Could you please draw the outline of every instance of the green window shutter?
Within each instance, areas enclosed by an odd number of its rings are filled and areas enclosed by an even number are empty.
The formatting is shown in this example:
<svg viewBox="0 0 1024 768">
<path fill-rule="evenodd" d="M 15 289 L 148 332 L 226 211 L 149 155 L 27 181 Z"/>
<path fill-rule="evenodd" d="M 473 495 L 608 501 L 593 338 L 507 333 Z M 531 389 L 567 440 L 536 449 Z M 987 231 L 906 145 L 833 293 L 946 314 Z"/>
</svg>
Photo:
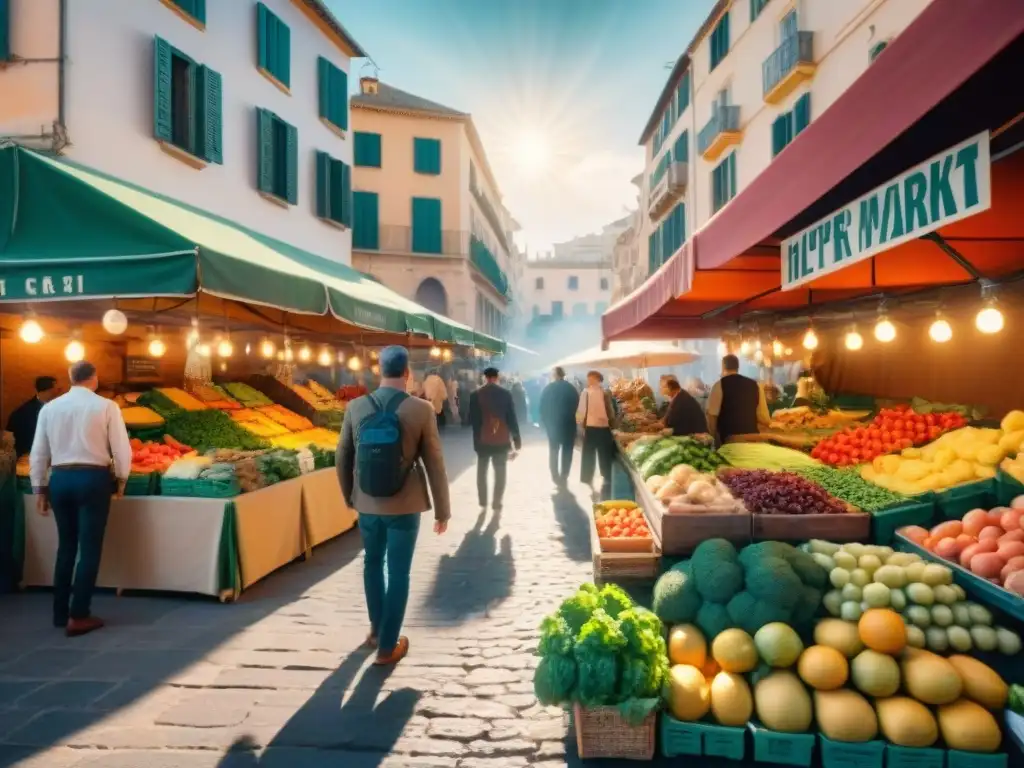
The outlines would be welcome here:
<svg viewBox="0 0 1024 768">
<path fill-rule="evenodd" d="M 291 204 L 297 204 L 298 198 L 298 139 L 296 126 L 285 124 L 286 140 L 286 154 L 287 164 L 285 188 L 286 192 L 286 200 Z"/>
<path fill-rule="evenodd" d="M 271 75 L 287 88 L 290 87 L 290 28 L 260 1 L 257 5 L 257 36 L 258 66 Z"/>
<path fill-rule="evenodd" d="M 271 72 L 270 41 L 270 31 L 269 27 L 271 14 L 265 5 L 261 1 L 256 5 L 257 11 L 257 37 L 258 67 L 268 72 Z"/>
<path fill-rule="evenodd" d="M 353 236 L 352 247 L 371 250 L 379 249 L 379 198 L 376 192 L 355 191 L 353 195 Z"/>
<path fill-rule="evenodd" d="M 414 142 L 414 171 L 421 174 L 436 175 L 441 174 L 441 140 L 415 137 Z"/>
<path fill-rule="evenodd" d="M 204 66 L 198 66 L 196 70 L 196 104 L 198 131 L 197 154 L 209 162 L 223 164 L 223 105 L 222 79 L 220 74 Z"/>
<path fill-rule="evenodd" d="M 649 234 L 648 243 L 648 255 L 649 273 L 653 273 L 657 268 L 657 243 L 656 232 Z"/>
<path fill-rule="evenodd" d="M 339 161 L 338 163 L 342 177 L 342 195 L 340 216 L 341 218 L 341 223 L 347 227 L 351 228 L 353 223 L 352 175 L 351 168 L 348 164 Z"/>
<path fill-rule="evenodd" d="M 871 47 L 869 51 L 869 63 L 873 62 L 887 46 L 888 41 L 882 41 Z"/>
<path fill-rule="evenodd" d="M 441 216 L 441 200 L 434 198 L 423 198 L 413 197 L 412 202 L 412 251 L 418 253 L 438 254 L 442 253 Z"/>
<path fill-rule="evenodd" d="M 785 146 L 786 123 L 788 122 L 788 115 L 781 115 L 772 123 L 772 157 L 777 156 Z"/>
<path fill-rule="evenodd" d="M 171 142 L 173 133 L 172 108 L 172 48 L 169 43 L 158 37 L 154 37 L 154 137 L 158 140 Z M 1 4 L 7 0 L 0 0 Z"/>
<path fill-rule="evenodd" d="M 206 5 L 205 0 L 172 0 L 184 12 L 202 24 L 206 24 Z"/>
<path fill-rule="evenodd" d="M 258 137 L 257 152 L 257 186 L 259 191 L 269 194 L 274 194 L 274 167 L 275 163 L 274 140 L 274 119 L 272 114 L 264 109 L 258 107 L 256 111 L 257 119 L 257 133 Z"/>
<path fill-rule="evenodd" d="M 794 129 L 793 133 L 794 137 L 807 127 L 811 120 L 810 93 L 808 92 L 799 98 L 796 103 L 794 109 Z"/>
<path fill-rule="evenodd" d="M 316 175 L 316 193 L 315 210 L 318 218 L 329 218 L 330 210 L 330 193 L 331 157 L 326 153 L 318 150 L 315 155 Z"/>
<path fill-rule="evenodd" d="M 676 162 L 688 162 L 688 132 L 683 132 L 677 139 L 673 148 L 673 156 Z"/>
<path fill-rule="evenodd" d="M 9 59 L 11 54 L 10 47 L 10 13 L 9 0 L 0 0 L 0 61 L 5 61 Z"/>
<path fill-rule="evenodd" d="M 371 167 L 380 168 L 382 163 L 381 140 L 381 135 L 376 133 L 354 132 L 354 165 L 358 167 Z M 471 165 L 471 189 L 473 185 L 473 174 Z"/>
<path fill-rule="evenodd" d="M 286 88 L 290 88 L 290 67 L 291 61 L 290 38 L 290 28 L 278 18 L 274 16 L 275 38 L 275 61 L 276 69 L 273 73 Z"/>
<path fill-rule="evenodd" d="M 348 76 L 346 72 L 338 67 L 333 67 L 331 80 L 333 113 L 332 122 L 343 130 L 348 130 Z"/>
<path fill-rule="evenodd" d="M 728 193 L 726 201 L 733 199 L 736 195 L 738 186 L 737 183 L 736 152 L 732 152 L 727 160 L 728 168 Z"/>
<path fill-rule="evenodd" d="M 319 118 L 330 120 L 331 108 L 330 70 L 331 64 L 327 59 L 322 56 L 318 58 L 318 86 Z"/>
</svg>

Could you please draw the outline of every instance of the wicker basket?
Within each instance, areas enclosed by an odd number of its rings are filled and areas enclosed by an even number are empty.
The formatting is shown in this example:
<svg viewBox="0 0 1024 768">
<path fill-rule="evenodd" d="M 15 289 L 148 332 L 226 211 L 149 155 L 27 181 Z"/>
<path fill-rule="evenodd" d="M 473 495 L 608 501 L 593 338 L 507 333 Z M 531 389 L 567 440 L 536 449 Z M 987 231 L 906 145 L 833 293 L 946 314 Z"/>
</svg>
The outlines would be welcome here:
<svg viewBox="0 0 1024 768">
<path fill-rule="evenodd" d="M 629 725 L 615 707 L 600 707 L 584 709 L 577 704 L 573 708 L 573 720 L 579 757 L 583 759 L 608 758 L 638 760 L 651 760 L 655 754 L 657 713 L 652 711 L 639 726 Z"/>
</svg>

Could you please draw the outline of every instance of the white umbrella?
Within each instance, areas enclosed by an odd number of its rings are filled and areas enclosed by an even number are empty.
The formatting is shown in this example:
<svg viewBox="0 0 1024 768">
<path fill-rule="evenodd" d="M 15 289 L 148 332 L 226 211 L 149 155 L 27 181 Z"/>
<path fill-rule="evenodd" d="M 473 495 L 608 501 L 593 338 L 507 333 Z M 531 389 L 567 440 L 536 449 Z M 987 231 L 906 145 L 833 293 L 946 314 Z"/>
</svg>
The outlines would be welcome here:
<svg viewBox="0 0 1024 768">
<path fill-rule="evenodd" d="M 599 345 L 571 355 L 555 363 L 549 367 L 578 368 L 582 367 L 603 368 L 645 368 L 669 366 L 685 364 L 699 359 L 700 355 L 665 342 L 624 341 L 626 342 L 612 342 L 607 350 L 602 350 Z"/>
</svg>

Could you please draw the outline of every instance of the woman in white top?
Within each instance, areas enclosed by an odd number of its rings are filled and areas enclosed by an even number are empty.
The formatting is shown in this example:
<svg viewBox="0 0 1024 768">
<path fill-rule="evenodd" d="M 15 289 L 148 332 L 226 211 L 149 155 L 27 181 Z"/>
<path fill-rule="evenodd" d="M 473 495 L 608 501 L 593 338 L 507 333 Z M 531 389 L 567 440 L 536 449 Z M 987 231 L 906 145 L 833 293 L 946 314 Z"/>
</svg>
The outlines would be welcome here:
<svg viewBox="0 0 1024 768">
<path fill-rule="evenodd" d="M 611 484 L 611 468 L 615 453 L 615 442 L 612 431 L 616 424 L 616 410 L 611 394 L 603 388 L 603 375 L 597 371 L 590 371 L 587 375 L 587 386 L 581 395 L 577 412 L 577 421 L 583 428 L 583 442 L 581 456 L 581 480 L 584 484 L 592 485 L 596 463 L 600 467 L 602 478 L 602 493 L 606 496 Z"/>
</svg>

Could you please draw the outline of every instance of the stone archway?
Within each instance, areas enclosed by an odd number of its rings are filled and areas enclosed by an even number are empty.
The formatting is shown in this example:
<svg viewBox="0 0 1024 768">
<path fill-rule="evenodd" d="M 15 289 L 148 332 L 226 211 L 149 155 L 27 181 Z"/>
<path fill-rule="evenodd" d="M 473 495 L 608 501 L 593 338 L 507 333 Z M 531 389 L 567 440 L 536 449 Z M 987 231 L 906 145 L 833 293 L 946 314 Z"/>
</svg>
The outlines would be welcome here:
<svg viewBox="0 0 1024 768">
<path fill-rule="evenodd" d="M 442 283 L 435 278 L 430 277 L 423 280 L 417 288 L 415 296 L 415 301 L 421 305 L 439 314 L 446 316 L 448 315 L 448 302 L 447 293 Z"/>
</svg>

